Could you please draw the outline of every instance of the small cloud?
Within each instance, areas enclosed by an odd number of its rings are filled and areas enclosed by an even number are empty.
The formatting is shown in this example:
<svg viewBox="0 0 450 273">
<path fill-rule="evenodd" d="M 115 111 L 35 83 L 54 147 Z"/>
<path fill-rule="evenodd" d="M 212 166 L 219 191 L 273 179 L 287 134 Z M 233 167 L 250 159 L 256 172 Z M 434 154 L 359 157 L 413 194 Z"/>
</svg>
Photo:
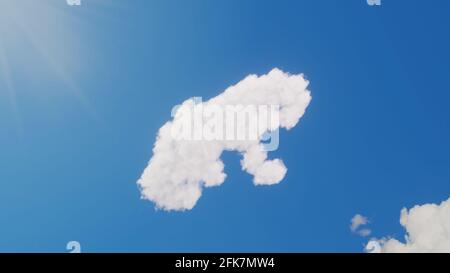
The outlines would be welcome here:
<svg viewBox="0 0 450 273">
<path fill-rule="evenodd" d="M 350 228 L 352 232 L 356 232 L 356 231 L 360 226 L 368 224 L 369 222 L 368 218 L 360 214 L 357 214 L 352 217 L 351 222 Z"/>
<path fill-rule="evenodd" d="M 371 234 L 371 230 L 367 228 L 362 228 L 362 229 L 359 227 L 366 225 L 370 222 L 367 217 L 364 216 L 360 214 L 357 214 L 353 216 L 351 220 L 350 230 L 354 233 L 358 234 L 359 236 L 364 237 L 368 236 Z"/>
<path fill-rule="evenodd" d="M 366 237 L 370 235 L 371 234 L 371 230 L 367 228 L 363 228 L 365 229 L 358 230 L 356 233 L 362 237 Z"/>
</svg>

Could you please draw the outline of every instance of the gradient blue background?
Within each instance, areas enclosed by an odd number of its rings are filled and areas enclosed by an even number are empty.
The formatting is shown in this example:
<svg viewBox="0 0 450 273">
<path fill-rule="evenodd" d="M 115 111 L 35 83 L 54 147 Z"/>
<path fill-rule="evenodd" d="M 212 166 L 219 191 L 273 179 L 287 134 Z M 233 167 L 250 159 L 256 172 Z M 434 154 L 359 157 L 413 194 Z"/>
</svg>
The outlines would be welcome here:
<svg viewBox="0 0 450 273">
<path fill-rule="evenodd" d="M 9 53 L 11 67 L 15 65 L 11 54 L 37 56 L 22 62 L 35 68 L 31 73 L 18 64 L 11 74 L 20 119 L 9 101 L 4 78 L 0 77 L 0 251 L 64 252 L 67 241 L 76 240 L 81 243 L 83 252 L 178 252 L 221 251 L 292 252 L 360 252 L 368 238 L 359 237 L 349 231 L 350 217 L 359 212 L 373 220 L 370 226 L 375 237 L 390 236 L 403 239 L 404 231 L 398 222 L 401 208 L 424 203 L 438 203 L 450 197 L 450 79 L 450 2 L 446 0 L 383 0 L 381 8 L 368 6 L 365 0 L 226 1 L 162 0 L 105 1 L 83 0 L 81 7 L 68 7 L 64 0 L 47 0 L 61 12 L 73 19 L 60 27 L 76 41 L 61 56 L 75 56 L 75 61 L 61 61 L 65 71 L 86 98 L 85 103 L 75 94 L 26 38 L 16 35 L 21 48 Z M 240 170 L 239 156 L 233 153 L 224 154 L 228 178 L 222 186 L 205 190 L 194 209 L 183 213 L 156 211 L 152 203 L 141 199 L 136 182 L 151 156 L 151 151 L 158 128 L 169 119 L 172 106 L 194 96 L 212 97 L 251 73 L 265 74 L 274 66 L 293 73 L 304 73 L 310 81 L 313 100 L 301 121 L 293 130 L 281 133 L 280 148 L 269 156 L 280 156 L 289 170 L 282 184 L 269 187 L 254 187 L 250 176 Z"/>
</svg>

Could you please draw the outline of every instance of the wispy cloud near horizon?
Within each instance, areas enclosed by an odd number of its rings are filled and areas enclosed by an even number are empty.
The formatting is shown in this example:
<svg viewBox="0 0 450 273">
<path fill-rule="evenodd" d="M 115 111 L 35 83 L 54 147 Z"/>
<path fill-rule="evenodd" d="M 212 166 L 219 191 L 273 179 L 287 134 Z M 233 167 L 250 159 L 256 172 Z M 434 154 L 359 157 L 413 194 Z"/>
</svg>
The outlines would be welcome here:
<svg viewBox="0 0 450 273">
<path fill-rule="evenodd" d="M 372 239 L 368 244 L 374 245 L 374 243 L 378 244 L 377 252 L 395 253 L 442 252 L 450 253 L 450 198 L 440 204 L 431 204 L 417 205 L 410 209 L 402 208 L 400 216 L 400 223 L 405 229 L 406 233 L 405 238 L 405 243 L 393 238 Z"/>
</svg>

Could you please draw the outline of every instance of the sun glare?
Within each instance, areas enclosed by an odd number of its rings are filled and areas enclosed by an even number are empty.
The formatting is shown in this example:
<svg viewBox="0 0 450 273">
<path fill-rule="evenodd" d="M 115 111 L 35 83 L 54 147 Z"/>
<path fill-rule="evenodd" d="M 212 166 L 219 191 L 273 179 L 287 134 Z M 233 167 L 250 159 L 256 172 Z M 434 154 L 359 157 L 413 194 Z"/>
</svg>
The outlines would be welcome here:
<svg viewBox="0 0 450 273">
<path fill-rule="evenodd" d="M 17 74 L 25 73 L 32 74 L 34 70 L 51 75 L 52 79 L 62 82 L 66 87 L 66 91 L 70 93 L 81 103 L 83 107 L 94 119 L 98 120 L 98 116 L 79 86 L 72 78 L 73 74 L 71 68 L 80 64 L 81 47 L 76 45 L 81 45 L 81 39 L 80 34 L 75 27 L 77 20 L 76 13 L 72 12 L 73 7 L 68 6 L 65 0 L 0 0 L 0 90 L 7 91 L 11 107 L 19 123 L 20 117 L 19 105 L 13 80 Z"/>
</svg>

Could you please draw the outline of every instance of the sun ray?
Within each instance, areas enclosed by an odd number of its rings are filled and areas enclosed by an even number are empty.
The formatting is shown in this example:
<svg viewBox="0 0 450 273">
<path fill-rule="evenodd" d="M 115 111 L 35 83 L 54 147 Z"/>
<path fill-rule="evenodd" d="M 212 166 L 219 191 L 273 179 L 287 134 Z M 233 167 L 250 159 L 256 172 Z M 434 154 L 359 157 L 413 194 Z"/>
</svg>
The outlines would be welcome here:
<svg viewBox="0 0 450 273">
<path fill-rule="evenodd" d="M 70 15 L 65 10 L 54 5 L 57 2 L 43 1 L 32 1 L 22 0 L 21 2 L 17 1 L 0 0 L 0 39 L 7 40 L 14 40 L 20 32 L 44 59 L 58 77 L 65 85 L 67 89 L 77 100 L 88 114 L 97 122 L 102 123 L 100 117 L 95 108 L 79 86 L 74 80 L 62 61 L 57 57 L 65 56 L 71 56 L 72 52 L 70 46 L 70 35 L 63 37 L 58 36 L 64 28 L 64 23 L 68 18 L 82 22 L 76 19 L 76 16 Z M 10 99 L 17 117 L 20 117 L 12 80 L 6 57 L 6 53 L 10 53 L 6 45 L 2 45 L 2 61 L 1 65 L 3 76 L 10 94 Z M 56 49 L 61 53 L 59 56 L 53 51 Z M 50 47 L 48 43 L 49 36 L 52 40 Z"/>
<path fill-rule="evenodd" d="M 33 31 L 31 31 L 20 23 L 18 23 L 20 27 L 37 51 L 44 57 L 48 64 L 52 67 L 54 71 L 60 78 L 63 83 L 68 87 L 68 91 L 72 93 L 77 99 L 80 103 L 91 116 L 93 118 L 98 122 L 101 122 L 101 118 L 87 97 L 82 90 L 69 75 L 64 67 L 58 62 L 55 59 L 50 52 L 36 35 Z"/>
<path fill-rule="evenodd" d="M 0 38 L 0 75 L 3 79 L 5 84 L 5 88 L 8 95 L 9 103 L 13 113 L 13 117 L 15 121 L 16 126 L 16 132 L 19 139 L 22 139 L 23 135 L 23 128 L 21 115 L 19 107 L 17 101 L 17 99 L 9 66 L 6 53 L 4 48 L 3 43 Z"/>
</svg>

